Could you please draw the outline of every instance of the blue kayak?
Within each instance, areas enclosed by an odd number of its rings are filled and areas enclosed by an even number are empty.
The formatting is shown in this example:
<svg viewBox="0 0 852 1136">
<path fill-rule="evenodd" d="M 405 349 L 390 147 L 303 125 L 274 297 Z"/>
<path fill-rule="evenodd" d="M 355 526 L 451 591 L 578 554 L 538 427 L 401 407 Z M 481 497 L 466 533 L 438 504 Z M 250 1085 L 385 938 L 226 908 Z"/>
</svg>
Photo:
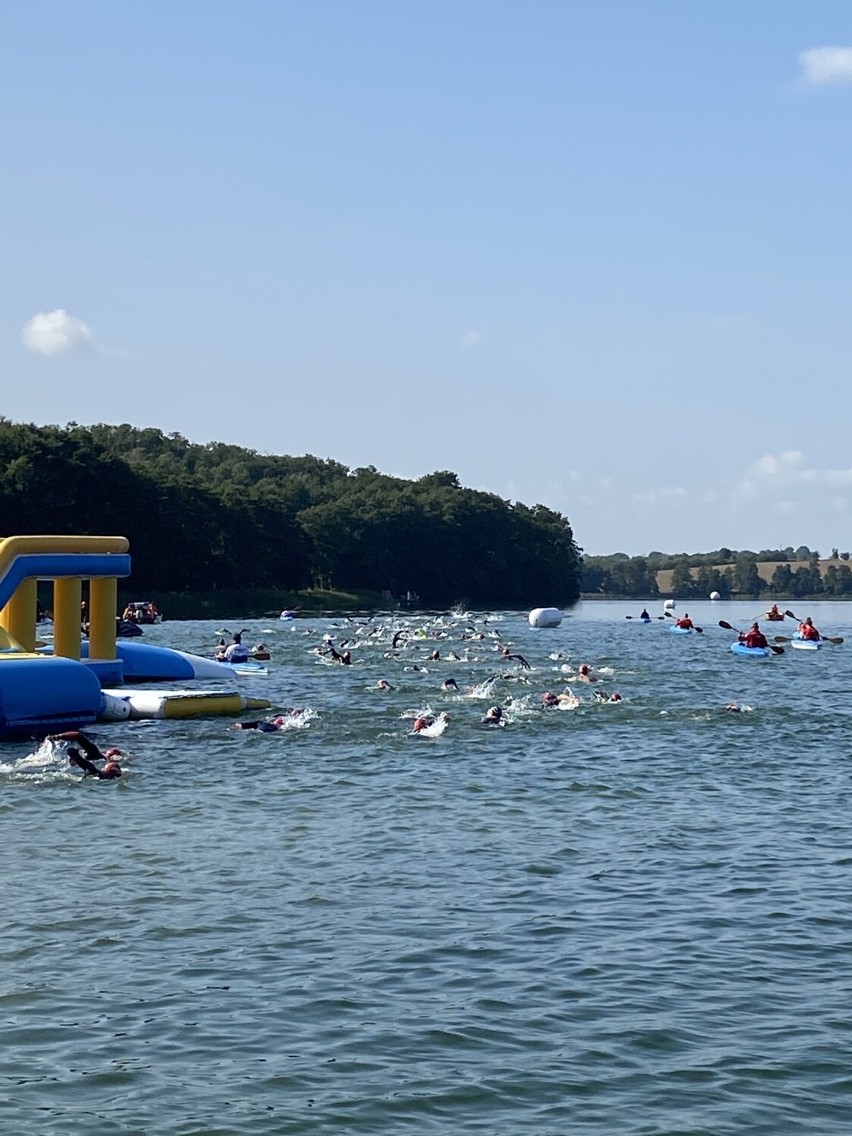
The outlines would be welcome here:
<svg viewBox="0 0 852 1136">
<path fill-rule="evenodd" d="M 810 640 L 804 639 L 800 636 L 796 635 L 791 638 L 790 644 L 792 648 L 800 650 L 813 651 L 819 650 L 822 645 L 820 640 Z"/>
<path fill-rule="evenodd" d="M 769 656 L 771 652 L 769 647 L 749 647 L 740 642 L 734 642 L 730 648 L 731 652 L 737 655 L 745 657 L 764 658 Z"/>
<path fill-rule="evenodd" d="M 671 625 L 669 628 L 669 632 L 673 634 L 686 635 L 694 634 L 694 628 L 686 628 L 675 625 Z"/>
</svg>

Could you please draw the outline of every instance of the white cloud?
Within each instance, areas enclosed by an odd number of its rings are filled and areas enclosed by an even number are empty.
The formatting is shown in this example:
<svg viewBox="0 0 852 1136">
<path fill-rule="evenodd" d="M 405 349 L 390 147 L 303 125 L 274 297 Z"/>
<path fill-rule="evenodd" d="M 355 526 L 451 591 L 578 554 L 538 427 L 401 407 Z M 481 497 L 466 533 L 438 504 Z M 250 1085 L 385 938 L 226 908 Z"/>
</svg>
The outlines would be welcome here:
<svg viewBox="0 0 852 1136">
<path fill-rule="evenodd" d="M 24 324 L 21 333 L 22 342 L 29 349 L 37 353 L 52 356 L 65 354 L 90 344 L 92 340 L 92 333 L 89 327 L 81 320 L 71 315 L 65 309 L 58 309 L 48 312 L 38 312 Z"/>
<path fill-rule="evenodd" d="M 808 49 L 799 55 L 804 81 L 813 85 L 824 85 L 852 83 L 852 47 L 825 46 Z"/>
<path fill-rule="evenodd" d="M 481 341 L 480 333 L 475 329 L 469 329 L 463 336 L 461 340 L 461 345 L 463 349 L 469 349 L 478 346 Z"/>
</svg>

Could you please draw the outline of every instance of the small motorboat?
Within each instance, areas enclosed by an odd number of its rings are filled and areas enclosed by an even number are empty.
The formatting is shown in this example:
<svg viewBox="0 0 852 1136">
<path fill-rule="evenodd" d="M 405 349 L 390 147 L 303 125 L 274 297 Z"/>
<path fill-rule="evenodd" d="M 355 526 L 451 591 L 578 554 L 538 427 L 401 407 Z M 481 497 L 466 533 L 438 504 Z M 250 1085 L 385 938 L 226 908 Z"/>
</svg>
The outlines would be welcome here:
<svg viewBox="0 0 852 1136">
<path fill-rule="evenodd" d="M 162 622 L 162 616 L 153 602 L 149 601 L 130 601 L 125 609 L 121 619 L 137 624 L 155 624 Z"/>
</svg>

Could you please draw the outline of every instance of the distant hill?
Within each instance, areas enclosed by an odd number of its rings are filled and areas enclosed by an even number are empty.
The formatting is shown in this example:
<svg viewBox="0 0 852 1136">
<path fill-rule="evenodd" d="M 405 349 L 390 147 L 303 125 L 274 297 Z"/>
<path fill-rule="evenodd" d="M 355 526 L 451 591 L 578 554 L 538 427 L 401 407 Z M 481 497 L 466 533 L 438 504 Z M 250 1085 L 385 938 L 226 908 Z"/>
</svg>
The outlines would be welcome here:
<svg viewBox="0 0 852 1136">
<path fill-rule="evenodd" d="M 781 565 L 787 565 L 794 572 L 800 568 L 806 569 L 810 567 L 810 560 L 795 561 L 757 562 L 757 570 L 759 575 L 768 585 L 777 567 Z M 661 595 L 669 597 L 672 593 L 672 583 L 673 569 L 661 569 L 656 574 L 657 586 Z M 825 559 L 818 561 L 821 576 L 825 576 L 826 568 L 830 565 L 838 566 L 838 561 Z M 690 571 L 693 579 L 698 579 L 700 567 L 691 567 Z M 724 572 L 730 565 L 721 564 L 713 566 L 720 572 Z"/>
</svg>

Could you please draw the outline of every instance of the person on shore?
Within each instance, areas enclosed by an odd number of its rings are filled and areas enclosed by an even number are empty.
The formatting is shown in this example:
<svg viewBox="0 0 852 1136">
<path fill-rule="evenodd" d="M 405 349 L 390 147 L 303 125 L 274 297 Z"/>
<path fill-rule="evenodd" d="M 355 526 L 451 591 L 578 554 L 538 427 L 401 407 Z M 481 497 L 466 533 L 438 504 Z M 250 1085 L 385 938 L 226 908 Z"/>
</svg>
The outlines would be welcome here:
<svg viewBox="0 0 852 1136">
<path fill-rule="evenodd" d="M 809 641 L 819 641 L 821 637 L 820 633 L 813 623 L 812 619 L 809 615 L 804 621 L 799 624 L 797 632 L 800 638 Z"/>
<path fill-rule="evenodd" d="M 757 620 L 746 633 L 740 633 L 739 640 L 748 648 L 768 648 L 768 643 L 766 637 L 760 629 Z"/>
<path fill-rule="evenodd" d="M 85 756 L 74 746 L 68 746 L 69 763 L 83 770 L 85 776 L 93 776 L 98 779 L 111 780 L 121 777 L 122 771 L 116 757 L 121 755 L 122 751 L 114 746 L 102 753 L 96 744 L 79 731 L 73 730 L 50 736 L 50 740 L 74 742 L 85 752 Z M 96 766 L 94 761 L 101 761 L 105 763 L 101 769 Z"/>
</svg>

